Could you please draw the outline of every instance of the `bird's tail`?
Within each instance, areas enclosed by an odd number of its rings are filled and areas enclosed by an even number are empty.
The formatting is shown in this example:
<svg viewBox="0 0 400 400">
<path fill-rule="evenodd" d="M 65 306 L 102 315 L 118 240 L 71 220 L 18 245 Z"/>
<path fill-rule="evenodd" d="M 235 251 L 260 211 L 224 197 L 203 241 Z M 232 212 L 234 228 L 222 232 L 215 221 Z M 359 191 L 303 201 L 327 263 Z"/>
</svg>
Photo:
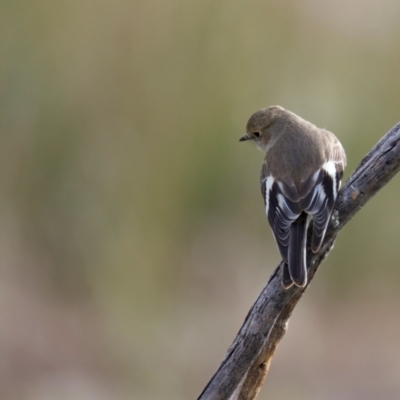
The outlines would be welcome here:
<svg viewBox="0 0 400 400">
<path fill-rule="evenodd" d="M 288 255 L 288 270 L 291 279 L 296 286 L 303 287 L 307 284 L 307 274 L 306 251 L 307 225 L 308 227 L 307 219 L 307 215 L 303 212 L 296 221 L 293 222 L 290 229 Z"/>
</svg>

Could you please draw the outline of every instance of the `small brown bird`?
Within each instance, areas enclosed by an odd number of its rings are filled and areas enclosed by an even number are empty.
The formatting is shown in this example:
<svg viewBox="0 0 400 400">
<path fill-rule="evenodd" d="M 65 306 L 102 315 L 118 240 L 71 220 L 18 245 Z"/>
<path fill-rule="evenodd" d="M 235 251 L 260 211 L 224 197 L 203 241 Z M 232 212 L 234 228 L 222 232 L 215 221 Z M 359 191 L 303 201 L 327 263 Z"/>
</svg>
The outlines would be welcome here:
<svg viewBox="0 0 400 400">
<path fill-rule="evenodd" d="M 316 126 L 279 106 L 272 106 L 258 111 L 251 116 L 247 124 L 246 133 L 239 141 L 252 140 L 265 154 L 261 175 L 261 188 L 265 204 L 267 216 L 284 263 L 282 282 L 286 289 L 294 284 L 303 288 L 307 283 L 306 242 L 308 225 L 313 220 L 313 233 L 311 241 L 311 250 L 316 253 L 321 245 L 334 207 L 346 163 L 346 156 L 343 147 L 333 133 Z"/>
</svg>

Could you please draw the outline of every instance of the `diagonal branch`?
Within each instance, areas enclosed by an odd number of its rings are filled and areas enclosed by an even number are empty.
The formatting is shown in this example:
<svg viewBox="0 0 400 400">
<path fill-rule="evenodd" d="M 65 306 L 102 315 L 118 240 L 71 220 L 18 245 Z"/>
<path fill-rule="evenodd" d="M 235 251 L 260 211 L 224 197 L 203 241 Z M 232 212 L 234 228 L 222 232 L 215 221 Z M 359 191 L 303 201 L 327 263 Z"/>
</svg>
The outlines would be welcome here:
<svg viewBox="0 0 400 400">
<path fill-rule="evenodd" d="M 197 400 L 250 400 L 256 397 L 263 383 L 273 357 L 275 349 L 286 331 L 286 325 L 296 305 L 307 288 L 292 287 L 288 290 L 283 289 L 281 282 L 281 262 L 276 269 L 249 312 L 241 328 L 222 363 Z M 361 162 L 339 193 L 333 217 L 320 250 L 314 254 L 309 247 L 307 255 L 309 275 L 309 283 L 313 278 L 315 273 L 332 248 L 337 234 L 356 213 L 400 170 L 400 123 L 398 123 L 375 146 Z"/>
</svg>

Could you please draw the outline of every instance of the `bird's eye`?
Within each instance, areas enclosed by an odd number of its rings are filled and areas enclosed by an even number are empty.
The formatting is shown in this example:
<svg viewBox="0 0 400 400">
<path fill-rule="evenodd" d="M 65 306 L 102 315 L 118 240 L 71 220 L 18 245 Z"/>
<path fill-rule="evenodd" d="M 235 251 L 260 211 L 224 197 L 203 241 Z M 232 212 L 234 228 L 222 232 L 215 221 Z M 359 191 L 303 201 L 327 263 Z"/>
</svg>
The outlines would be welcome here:
<svg viewBox="0 0 400 400">
<path fill-rule="evenodd" d="M 255 137 L 259 138 L 260 136 L 260 132 L 257 131 L 253 133 Z"/>
</svg>

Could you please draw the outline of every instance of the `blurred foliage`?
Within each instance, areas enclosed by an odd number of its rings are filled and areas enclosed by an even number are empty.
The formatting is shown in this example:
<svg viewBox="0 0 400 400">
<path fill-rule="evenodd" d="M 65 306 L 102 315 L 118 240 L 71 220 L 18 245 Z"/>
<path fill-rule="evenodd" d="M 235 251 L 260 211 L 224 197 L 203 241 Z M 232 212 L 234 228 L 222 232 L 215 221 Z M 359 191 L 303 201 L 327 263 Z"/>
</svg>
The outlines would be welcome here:
<svg viewBox="0 0 400 400">
<path fill-rule="evenodd" d="M 277 103 L 334 132 L 341 139 L 348 156 L 347 178 L 360 160 L 389 128 L 400 120 L 400 48 L 399 3 L 391 1 L 318 1 L 181 1 L 40 0 L 33 2 L 1 0 L 0 4 L 0 167 L 1 265 L 5 300 L 10 301 L 4 287 L 19 286 L 62 315 L 66 303 L 79 315 L 87 306 L 103 330 L 108 357 L 114 359 L 108 378 L 118 382 L 119 391 L 103 398 L 173 399 L 195 398 L 218 364 L 253 301 L 279 259 L 264 213 L 258 185 L 262 154 L 237 142 L 251 113 L 260 108 Z M 397 177 L 362 210 L 338 237 L 337 246 L 314 281 L 303 307 L 321 304 L 319 326 L 312 329 L 314 317 L 299 309 L 304 321 L 289 331 L 288 337 L 302 328 L 304 354 L 320 339 L 329 347 L 334 337 L 325 331 L 336 324 L 325 315 L 326 310 L 354 310 L 357 315 L 365 313 L 363 300 L 375 298 L 389 316 L 397 311 L 399 274 L 397 241 L 400 216 L 397 211 L 400 192 Z M 306 369 L 300 355 L 283 351 L 283 359 L 276 361 L 278 374 L 272 374 L 259 398 L 269 394 L 277 398 L 338 398 L 339 388 L 324 374 L 332 355 L 327 348 L 317 371 L 319 383 L 310 383 L 303 375 L 296 381 L 296 369 Z M 55 398 L 42 382 L 53 382 L 53 374 L 46 372 L 28 385 L 25 376 L 10 368 L 13 352 L 2 363 L 12 381 L 0 383 L 1 398 Z M 400 367 L 394 356 L 377 374 L 369 372 L 376 385 L 371 398 L 376 398 L 382 387 L 388 387 L 385 398 L 399 398 L 399 380 L 388 378 L 387 370 Z M 343 384 L 350 370 L 344 369 L 334 377 L 350 399 L 367 398 L 360 380 Z M 74 391 L 70 398 L 93 398 Z M 10 338 L 0 335 L 0 342 L 6 347 Z M 344 326 L 355 316 L 340 317 Z M 288 376 L 286 365 L 297 360 Z M 104 347 L 93 349 L 101 357 Z M 400 333 L 400 323 L 391 328 Z"/>
</svg>

